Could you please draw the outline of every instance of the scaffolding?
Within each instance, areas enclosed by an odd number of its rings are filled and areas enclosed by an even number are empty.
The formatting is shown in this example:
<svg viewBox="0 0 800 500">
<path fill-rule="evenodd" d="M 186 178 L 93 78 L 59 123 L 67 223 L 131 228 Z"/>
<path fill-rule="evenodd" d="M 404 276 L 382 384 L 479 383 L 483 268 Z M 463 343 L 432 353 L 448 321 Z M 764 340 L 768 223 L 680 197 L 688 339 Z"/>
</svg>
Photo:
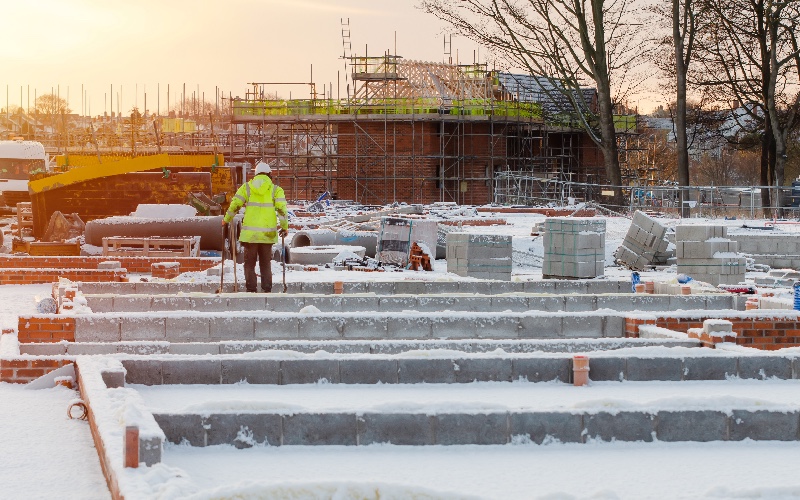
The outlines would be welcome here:
<svg viewBox="0 0 800 500">
<path fill-rule="evenodd" d="M 310 95 L 306 99 L 277 98 L 278 83 L 253 83 L 244 98 L 232 98 L 232 137 L 228 157 L 233 160 L 272 161 L 278 181 L 292 200 L 312 200 L 327 191 L 339 198 L 367 204 L 453 202 L 466 204 L 501 203 L 532 203 L 581 195 L 559 187 L 574 182 L 592 182 L 603 178 L 601 156 L 581 128 L 551 124 L 543 117 L 542 104 L 505 89 L 500 73 L 482 64 L 463 65 L 414 61 L 387 53 L 379 56 L 350 56 L 345 36 L 342 37 L 349 81 L 344 98 L 332 98 L 332 91 L 319 93 L 313 83 L 307 83 Z M 348 26 L 342 20 L 343 34 Z M 242 150 L 233 144 L 245 144 Z"/>
</svg>

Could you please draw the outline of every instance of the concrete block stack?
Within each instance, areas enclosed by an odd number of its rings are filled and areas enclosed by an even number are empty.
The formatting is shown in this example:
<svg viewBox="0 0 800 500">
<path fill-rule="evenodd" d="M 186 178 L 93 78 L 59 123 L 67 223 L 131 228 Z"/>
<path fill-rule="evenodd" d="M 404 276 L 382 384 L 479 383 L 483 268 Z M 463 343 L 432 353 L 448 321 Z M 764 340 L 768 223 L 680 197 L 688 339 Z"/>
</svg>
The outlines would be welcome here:
<svg viewBox="0 0 800 500">
<path fill-rule="evenodd" d="M 666 238 L 666 228 L 642 212 L 636 211 L 629 229 L 620 247 L 615 251 L 614 256 L 616 260 L 627 267 L 636 270 L 643 270 L 656 265 L 665 265 L 673 255 L 669 250 L 669 243 Z"/>
<path fill-rule="evenodd" d="M 592 278 L 604 275 L 605 259 L 605 241 L 606 223 L 604 219 L 590 218 L 554 217 L 545 220 L 543 241 L 544 249 L 543 276 L 561 278 Z"/>
<path fill-rule="evenodd" d="M 676 227 L 676 251 L 678 267 L 676 272 L 688 275 L 696 280 L 706 282 L 716 286 L 720 284 L 737 284 L 745 279 L 746 258 L 738 255 L 738 243 L 727 238 L 727 228 L 723 226 L 711 226 L 685 225 Z"/>
<path fill-rule="evenodd" d="M 744 229 L 736 234 L 728 234 L 729 238 L 739 243 L 739 252 L 746 254 L 753 259 L 755 264 L 767 265 L 773 268 L 781 268 L 800 269 L 800 236 L 796 233 L 781 233 L 777 231 L 761 230 L 755 232 Z"/>
<path fill-rule="evenodd" d="M 452 232 L 447 234 L 446 248 L 447 270 L 460 276 L 465 276 L 477 278 L 510 281 L 512 266 L 512 237 L 505 235 L 482 235 L 459 232 Z"/>
</svg>

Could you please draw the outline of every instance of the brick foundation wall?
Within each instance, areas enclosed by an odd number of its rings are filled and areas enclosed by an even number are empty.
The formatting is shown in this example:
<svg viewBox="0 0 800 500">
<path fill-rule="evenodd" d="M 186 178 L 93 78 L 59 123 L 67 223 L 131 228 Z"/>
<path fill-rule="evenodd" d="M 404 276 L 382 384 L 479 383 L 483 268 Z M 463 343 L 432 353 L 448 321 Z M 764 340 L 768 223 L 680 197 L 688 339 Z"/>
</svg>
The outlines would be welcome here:
<svg viewBox="0 0 800 500">
<path fill-rule="evenodd" d="M 74 362 L 74 360 L 65 358 L 51 359 L 44 359 L 36 357 L 22 357 L 10 359 L 0 359 L 0 382 L 23 384 L 30 382 L 56 369 Z"/>
<path fill-rule="evenodd" d="M 0 268 L 0 285 L 25 284 L 36 284 L 56 282 L 60 277 L 74 281 L 111 282 L 127 281 L 127 273 L 125 269 L 105 270 L 92 269 L 34 268 Z"/>
<path fill-rule="evenodd" d="M 74 317 L 68 316 L 42 314 L 44 315 L 36 315 L 20 316 L 18 322 L 18 339 L 20 343 L 52 343 L 62 341 L 74 342 L 76 325 Z"/>
<path fill-rule="evenodd" d="M 774 350 L 789 347 L 800 347 L 800 315 L 779 315 L 773 316 L 757 315 L 733 317 L 721 317 L 715 316 L 699 317 L 694 314 L 690 317 L 682 317 L 678 315 L 660 316 L 653 318 L 642 318 L 630 317 L 626 318 L 626 337 L 638 337 L 638 327 L 643 324 L 648 324 L 676 331 L 686 332 L 691 328 L 702 328 L 704 319 L 723 319 L 731 321 L 733 332 L 737 333 L 736 344 L 766 350 Z"/>
<path fill-rule="evenodd" d="M 2 255 L 0 259 L 0 269 L 26 268 L 45 269 L 97 269 L 100 262 L 111 261 L 118 261 L 124 269 L 131 273 L 150 273 L 152 264 L 163 262 L 178 262 L 183 272 L 193 272 L 202 271 L 219 264 L 219 258 L 205 257 L 151 257 L 115 256 L 16 256 Z"/>
</svg>

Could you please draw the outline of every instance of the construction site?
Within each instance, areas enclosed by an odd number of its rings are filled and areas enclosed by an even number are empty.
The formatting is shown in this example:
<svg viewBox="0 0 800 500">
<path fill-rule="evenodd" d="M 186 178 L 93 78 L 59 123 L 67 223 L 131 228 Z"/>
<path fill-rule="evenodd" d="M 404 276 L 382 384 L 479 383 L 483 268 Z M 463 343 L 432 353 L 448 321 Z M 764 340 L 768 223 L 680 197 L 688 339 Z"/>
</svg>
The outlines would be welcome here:
<svg viewBox="0 0 800 500">
<path fill-rule="evenodd" d="M 308 99 L 278 98 L 280 83 L 252 83 L 244 97 L 229 98 L 230 116 L 194 133 L 162 125 L 114 151 L 102 135 L 51 156 L 53 145 L 20 138 L 1 142 L 3 208 L 0 224 L 0 399 L 0 443 L 20 452 L 2 462 L 16 477 L 3 480 L 0 496 L 15 498 L 64 496 L 48 484 L 69 484 L 74 498 L 152 499 L 223 498 L 504 498 L 610 496 L 652 498 L 756 496 L 795 480 L 796 472 L 753 471 L 755 455 L 794 464 L 800 439 L 800 224 L 780 220 L 681 218 L 662 210 L 611 210 L 598 204 L 605 178 L 600 151 L 553 97 L 545 79 L 496 71 L 481 64 L 464 65 L 411 61 L 387 54 L 375 57 L 349 57 L 345 98 L 310 83 Z M 275 279 L 270 293 L 246 293 L 241 238 L 245 208 L 224 218 L 241 186 L 254 179 L 257 163 L 286 191 L 289 234 L 271 246 L 272 260 L 258 269 Z M 617 117 L 623 156 L 637 154 L 636 116 Z M 657 182 L 656 172 L 627 169 L 625 179 L 639 185 Z M 714 466 L 713 476 L 685 466 L 688 454 Z M 590 470 L 603 477 L 589 490 L 583 481 Z M 265 207 L 277 213 L 275 190 Z"/>
</svg>

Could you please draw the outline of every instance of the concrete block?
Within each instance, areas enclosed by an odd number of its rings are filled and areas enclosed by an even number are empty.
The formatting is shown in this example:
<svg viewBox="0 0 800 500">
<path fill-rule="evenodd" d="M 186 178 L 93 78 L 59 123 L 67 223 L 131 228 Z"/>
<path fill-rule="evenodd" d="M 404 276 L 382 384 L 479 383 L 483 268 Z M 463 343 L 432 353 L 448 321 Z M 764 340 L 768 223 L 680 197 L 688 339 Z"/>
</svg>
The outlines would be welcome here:
<svg viewBox="0 0 800 500">
<path fill-rule="evenodd" d="M 154 298 L 149 295 L 124 295 L 113 297 L 113 308 L 114 312 L 149 312 L 152 308 L 152 303 Z M 156 307 L 162 307 L 155 310 L 167 310 L 161 299 Z"/>
<path fill-rule="evenodd" d="M 487 282 L 471 281 L 463 281 L 459 282 L 459 286 L 458 293 L 476 294 L 485 295 L 489 295 L 491 291 L 491 284 Z"/>
<path fill-rule="evenodd" d="M 167 441 L 176 444 L 188 443 L 190 445 L 196 447 L 202 447 L 206 446 L 206 435 L 203 423 L 203 419 L 200 415 L 194 414 L 153 414 L 156 421 L 166 436 Z"/>
<path fill-rule="evenodd" d="M 633 310 L 634 302 L 633 303 L 634 296 L 629 294 L 618 294 L 614 295 L 602 295 L 596 297 L 596 306 L 598 310 L 603 309 L 609 309 L 615 311 L 628 311 Z"/>
<path fill-rule="evenodd" d="M 521 328 L 518 334 L 520 338 L 529 338 L 547 339 L 558 338 L 562 336 L 562 317 L 550 316 L 539 314 L 532 314 L 520 317 L 520 322 Z"/>
<path fill-rule="evenodd" d="M 168 353 L 178 355 L 217 355 L 222 354 L 219 343 L 213 342 L 215 343 L 169 343 L 168 348 Z"/>
<path fill-rule="evenodd" d="M 683 364 L 681 359 L 677 358 L 647 358 L 629 357 L 627 360 L 627 370 L 626 379 L 630 381 L 678 381 L 682 380 L 682 372 Z"/>
<path fill-rule="evenodd" d="M 302 315 L 297 318 L 298 338 L 302 339 L 319 340 L 329 340 L 341 338 L 341 334 L 345 321 L 338 317 L 314 314 L 312 315 Z M 351 320 L 353 318 L 348 318 L 347 321 Z"/>
<path fill-rule="evenodd" d="M 580 443 L 584 440 L 582 436 L 583 426 L 583 416 L 579 414 L 574 414 L 558 412 L 532 412 L 528 413 L 511 413 L 509 416 L 510 440 L 518 436 L 526 437 L 536 444 L 553 441 L 564 443 Z"/>
<path fill-rule="evenodd" d="M 120 328 L 120 341 L 144 341 L 151 340 L 162 341 L 166 339 L 165 319 L 162 317 L 126 317 L 121 319 Z"/>
<path fill-rule="evenodd" d="M 590 357 L 589 367 L 590 366 L 589 378 L 593 381 L 622 381 L 626 379 L 626 359 L 619 357 Z"/>
<path fill-rule="evenodd" d="M 165 318 L 166 326 L 166 340 L 172 342 L 190 342 L 194 341 L 207 342 L 211 340 L 210 328 L 209 326 L 210 318 L 206 316 L 186 316 L 178 317 L 168 316 Z"/>
<path fill-rule="evenodd" d="M 323 379 L 330 383 L 340 383 L 339 368 L 339 361 L 335 359 L 290 359 L 281 361 L 281 383 L 285 385 L 294 384 L 308 384 L 317 383 Z"/>
<path fill-rule="evenodd" d="M 512 362 L 510 358 L 467 358 L 454 360 L 455 377 L 455 381 L 459 383 L 467 383 L 475 381 L 512 381 Z"/>
<path fill-rule="evenodd" d="M 739 441 L 744 439 L 778 441 L 797 441 L 800 434 L 800 414 L 796 411 L 792 412 L 734 410 L 729 420 L 730 431 L 729 440 L 734 441 Z"/>
<path fill-rule="evenodd" d="M 273 340 L 286 339 L 290 340 L 299 338 L 298 319 L 295 317 L 256 317 L 253 319 L 254 327 L 254 336 L 256 340 Z"/>
<path fill-rule="evenodd" d="M 508 413 L 469 414 L 440 414 L 436 416 L 436 443 L 442 445 L 457 445 L 468 444 L 481 445 L 504 444 L 509 443 L 508 420 Z"/>
<path fill-rule="evenodd" d="M 514 293 L 522 293 L 524 287 L 522 282 L 514 281 L 510 281 L 510 275 L 507 281 L 504 277 L 503 281 L 497 281 L 490 283 L 490 294 L 495 295 Z M 511 271 L 510 266 L 508 273 L 510 274 Z"/>
<path fill-rule="evenodd" d="M 121 322 L 120 318 L 101 316 L 75 315 L 75 342 L 116 342 L 120 341 L 120 326 Z"/>
<path fill-rule="evenodd" d="M 563 294 L 586 294 L 588 288 L 587 281 L 583 280 L 554 280 L 555 286 L 554 293 Z"/>
<path fill-rule="evenodd" d="M 598 338 L 602 337 L 603 331 L 603 324 L 601 316 L 576 316 L 565 316 L 562 320 L 562 336 L 569 338 Z"/>
<path fill-rule="evenodd" d="M 397 360 L 393 359 L 343 359 L 339 360 L 339 364 L 340 382 L 344 384 L 366 384 L 389 383 L 394 384 L 398 383 L 398 365 Z"/>
<path fill-rule="evenodd" d="M 227 298 L 227 311 L 264 311 L 268 310 L 266 304 L 266 296 L 261 294 L 249 294 L 245 295 L 241 295 L 231 296 Z"/>
<path fill-rule="evenodd" d="M 411 311 L 416 309 L 417 301 L 416 297 L 412 295 L 395 295 L 391 296 L 379 297 L 377 311 L 384 312 L 394 312 Z"/>
<path fill-rule="evenodd" d="M 172 384 L 202 384 L 215 385 L 221 383 L 221 360 L 207 359 L 196 359 L 164 360 L 162 364 L 163 380 L 165 385 Z"/>
<path fill-rule="evenodd" d="M 398 382 L 402 384 L 429 383 L 453 383 L 456 381 L 455 376 L 455 362 L 451 359 L 398 359 Z"/>
<path fill-rule="evenodd" d="M 761 379 L 776 378 L 786 380 L 792 379 L 792 358 L 777 356 L 742 356 L 738 358 L 738 374 L 740 378 L 749 379 Z"/>
<path fill-rule="evenodd" d="M 169 344 L 162 342 L 156 342 L 152 343 L 146 342 L 124 342 L 116 344 L 116 352 L 120 354 L 125 354 L 141 356 L 147 356 L 159 354 L 167 354 Z"/>
<path fill-rule="evenodd" d="M 195 310 L 192 297 L 186 296 L 160 295 L 162 296 L 153 296 L 150 301 L 149 308 L 150 311 L 178 311 L 176 310 L 186 311 Z M 148 311 L 145 308 L 143 312 Z M 198 309 L 199 311 L 203 311 L 202 309 Z"/>
<path fill-rule="evenodd" d="M 501 315 L 479 318 L 472 324 L 472 333 L 467 330 L 464 331 L 466 338 L 480 338 L 507 339 L 518 338 L 521 329 L 520 324 L 519 317 L 513 316 Z M 434 326 L 432 334 L 435 338 L 437 333 Z"/>
<path fill-rule="evenodd" d="M 114 296 L 84 296 L 87 300 L 87 305 L 91 308 L 92 312 L 97 313 L 106 313 L 114 311 L 113 306 Z"/>
<path fill-rule="evenodd" d="M 358 441 L 360 445 L 365 445 L 381 443 L 390 443 L 394 445 L 404 445 L 415 446 L 435 444 L 434 427 L 435 417 L 424 414 L 367 413 L 366 413 L 359 418 Z"/>
<path fill-rule="evenodd" d="M 266 310 L 280 312 L 299 312 L 306 305 L 305 303 L 306 297 L 301 295 L 295 295 L 271 293 L 266 296 Z"/>
<path fill-rule="evenodd" d="M 565 306 L 566 297 L 558 295 L 537 295 L 528 297 L 528 306 L 529 310 L 536 311 L 559 312 L 565 310 L 566 304 Z"/>
<path fill-rule="evenodd" d="M 212 295 L 205 297 L 192 297 L 190 301 L 190 310 L 209 312 L 221 312 L 226 313 L 231 311 L 229 300 L 225 297 L 218 295 Z"/>
<path fill-rule="evenodd" d="M 256 444 L 263 445 L 276 446 L 281 444 L 281 438 L 282 416 L 275 414 L 258 414 L 244 413 L 242 414 L 212 414 L 205 418 L 207 445 L 233 445 L 237 448 L 249 448 Z"/>
<path fill-rule="evenodd" d="M 548 280 L 538 280 L 536 281 L 527 281 L 523 282 L 523 291 L 526 293 L 554 293 L 555 289 L 555 282 Z"/>
<path fill-rule="evenodd" d="M 422 295 L 415 297 L 416 303 L 415 307 L 412 309 L 421 312 L 439 312 L 447 310 L 458 310 L 458 298 L 453 296 L 431 295 Z"/>
<path fill-rule="evenodd" d="M 429 282 L 425 281 L 397 281 L 395 284 L 395 295 L 415 295 L 431 293 Z"/>
<path fill-rule="evenodd" d="M 649 442 L 653 441 L 653 435 L 656 428 L 656 424 L 654 415 L 642 412 L 622 411 L 615 413 L 602 412 L 583 416 L 587 440 L 594 439 L 605 441 L 640 441 Z"/>
<path fill-rule="evenodd" d="M 669 295 L 669 311 L 686 310 L 691 310 L 706 309 L 707 297 L 700 295 L 689 295 L 685 296 L 681 295 Z M 711 308 L 714 309 L 724 309 L 722 308 Z"/>
<path fill-rule="evenodd" d="M 368 292 L 368 283 L 364 282 L 343 282 L 343 294 L 362 294 Z"/>
<path fill-rule="evenodd" d="M 590 280 L 586 282 L 587 288 L 587 293 L 592 294 L 608 294 L 619 293 L 628 289 L 630 284 L 628 282 L 605 280 Z M 624 284 L 625 290 L 622 289 Z"/>
<path fill-rule="evenodd" d="M 510 311 L 515 312 L 523 312 L 529 310 L 529 300 L 527 296 L 492 296 L 491 301 L 490 310 L 496 312 Z"/>
<path fill-rule="evenodd" d="M 102 371 L 101 376 L 107 388 L 120 388 L 125 386 L 125 372 L 120 370 L 121 371 Z"/>
<path fill-rule="evenodd" d="M 570 312 L 583 312 L 594 311 L 596 307 L 595 297 L 590 295 L 568 295 L 564 297 L 565 301 L 565 311 Z"/>
<path fill-rule="evenodd" d="M 348 318 L 343 323 L 342 334 L 342 338 L 347 339 L 386 339 L 388 332 L 388 315 L 371 317 L 369 316 Z"/>
<path fill-rule="evenodd" d="M 128 384 L 138 384 L 150 386 L 155 385 L 160 385 L 163 383 L 162 372 L 162 360 L 136 359 L 123 359 L 121 362 L 126 371 L 125 382 Z"/>
<path fill-rule="evenodd" d="M 376 281 L 372 282 L 367 282 L 367 293 L 373 293 L 379 296 L 392 295 L 394 294 L 395 286 L 395 282 L 386 282 Z"/>
<path fill-rule="evenodd" d="M 325 313 L 338 312 L 342 312 L 346 297 L 339 295 L 326 295 L 324 296 L 305 297 L 305 301 L 306 305 L 312 305 L 321 311 Z M 344 311 L 352 311 L 357 309 L 349 308 L 345 308 Z"/>
<path fill-rule="evenodd" d="M 522 379 L 532 382 L 547 382 L 556 380 L 565 383 L 569 383 L 571 379 L 571 363 L 570 359 L 566 357 L 558 358 L 537 358 L 514 358 L 512 362 L 512 380 L 518 380 Z"/>
<path fill-rule="evenodd" d="M 77 346 L 82 348 L 86 344 L 48 343 L 30 344 L 24 343 L 19 345 L 20 354 L 24 355 L 45 356 L 49 356 L 64 355 L 69 353 L 69 348 Z M 109 344 L 99 346 L 105 348 L 110 348 L 112 352 L 116 352 L 115 347 Z"/>
<path fill-rule="evenodd" d="M 372 295 L 354 295 L 348 296 L 342 296 L 342 301 L 341 305 L 342 311 L 366 311 L 371 312 L 378 310 L 379 297 Z"/>
<path fill-rule="evenodd" d="M 209 323 L 210 337 L 212 341 L 220 341 L 233 340 L 250 341 L 255 339 L 254 317 L 246 316 L 236 316 L 226 315 L 224 316 L 217 316 L 211 317 Z"/>
<path fill-rule="evenodd" d="M 432 338 L 443 339 L 451 339 L 472 338 L 476 336 L 481 328 L 473 318 L 466 318 L 456 315 L 448 315 L 450 316 L 432 317 L 430 318 Z"/>
<path fill-rule="evenodd" d="M 728 417 L 724 412 L 707 410 L 705 411 L 658 411 L 658 417 L 657 436 L 660 441 L 687 441 L 698 442 L 719 441 L 728 440 Z"/>
<path fill-rule="evenodd" d="M 298 413 L 296 414 L 283 416 L 283 445 L 348 445 L 353 446 L 357 444 L 357 418 L 355 414 L 349 413 Z"/>
<path fill-rule="evenodd" d="M 391 315 L 387 317 L 387 329 L 386 338 L 395 339 L 423 339 L 430 338 L 432 334 L 431 323 L 431 319 L 427 316 L 397 315 Z"/>
<path fill-rule="evenodd" d="M 221 362 L 221 384 L 233 384 L 241 382 L 246 382 L 250 384 L 264 384 L 277 385 L 281 384 L 281 362 L 278 360 L 264 359 L 223 359 Z"/>
<path fill-rule="evenodd" d="M 603 320 L 602 335 L 605 338 L 620 338 L 625 336 L 626 325 L 625 324 L 625 317 L 618 315 L 607 315 L 602 318 Z"/>
<path fill-rule="evenodd" d="M 139 438 L 139 463 L 143 462 L 149 467 L 161 462 L 163 444 L 160 437 L 144 438 Z"/>
<path fill-rule="evenodd" d="M 715 356 L 711 357 L 696 358 L 690 357 L 684 359 L 684 380 L 725 380 L 728 376 L 737 376 L 737 358 L 733 357 L 719 357 Z"/>
</svg>

